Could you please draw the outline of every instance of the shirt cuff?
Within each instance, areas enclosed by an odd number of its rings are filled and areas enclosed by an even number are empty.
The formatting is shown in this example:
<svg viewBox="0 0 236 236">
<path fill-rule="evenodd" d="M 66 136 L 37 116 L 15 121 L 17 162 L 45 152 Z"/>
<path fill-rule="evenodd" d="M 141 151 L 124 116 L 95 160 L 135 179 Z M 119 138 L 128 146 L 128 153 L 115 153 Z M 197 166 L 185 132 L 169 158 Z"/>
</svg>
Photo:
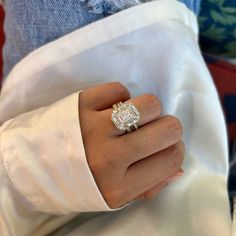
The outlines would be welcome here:
<svg viewBox="0 0 236 236">
<path fill-rule="evenodd" d="M 94 211 L 109 211 L 118 210 L 109 208 L 98 188 L 91 172 L 86 158 L 79 121 L 79 93 L 77 92 L 47 107 L 44 107 L 21 115 L 7 122 L 4 126 L 2 131 L 1 150 L 5 167 L 9 177 L 15 186 L 22 195 L 30 201 L 37 210 L 53 213 L 64 213 Z"/>
</svg>

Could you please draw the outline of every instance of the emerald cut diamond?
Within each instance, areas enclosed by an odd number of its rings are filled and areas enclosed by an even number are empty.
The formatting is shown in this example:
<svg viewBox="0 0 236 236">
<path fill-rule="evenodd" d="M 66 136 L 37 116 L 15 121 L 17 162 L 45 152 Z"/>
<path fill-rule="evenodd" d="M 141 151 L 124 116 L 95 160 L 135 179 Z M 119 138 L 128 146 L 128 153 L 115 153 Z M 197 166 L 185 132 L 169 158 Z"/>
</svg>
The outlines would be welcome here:
<svg viewBox="0 0 236 236">
<path fill-rule="evenodd" d="M 136 125 L 140 119 L 141 116 L 139 112 L 136 107 L 132 104 L 128 102 L 123 103 L 121 102 L 114 106 L 114 111 L 113 109 L 111 118 L 114 124 L 119 130 L 124 130 L 122 131 L 129 130 L 131 126 Z"/>
</svg>

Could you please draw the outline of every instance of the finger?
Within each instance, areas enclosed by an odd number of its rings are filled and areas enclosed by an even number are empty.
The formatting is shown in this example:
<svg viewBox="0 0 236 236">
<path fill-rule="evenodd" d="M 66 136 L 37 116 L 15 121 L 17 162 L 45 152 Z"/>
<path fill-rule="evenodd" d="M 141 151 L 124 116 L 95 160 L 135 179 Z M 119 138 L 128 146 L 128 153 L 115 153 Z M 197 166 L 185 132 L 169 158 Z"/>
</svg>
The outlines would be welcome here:
<svg viewBox="0 0 236 236">
<path fill-rule="evenodd" d="M 140 121 L 137 124 L 138 126 L 142 126 L 159 118 L 160 115 L 162 111 L 162 107 L 160 102 L 157 97 L 151 94 L 144 94 L 144 95 L 133 98 L 128 100 L 127 102 L 134 104 L 140 113 L 141 115 Z M 116 127 L 111 120 L 112 108 L 100 112 L 99 116 L 101 116 L 101 122 L 103 123 L 102 128 L 106 127 L 103 132 L 107 132 L 110 135 L 121 135 L 127 132 L 117 129 Z"/>
<path fill-rule="evenodd" d="M 99 111 L 100 110 L 108 109 L 108 108 L 112 107 L 112 105 L 119 102 L 120 101 L 125 101 L 129 99 L 130 97 L 129 91 L 120 83 L 118 82 L 114 82 L 112 83 L 108 83 L 104 84 L 94 87 L 88 89 L 84 91 L 80 94 L 80 99 L 83 99 L 83 103 L 80 104 L 85 108 L 86 108 Z M 86 96 L 86 99 L 83 98 Z"/>
<path fill-rule="evenodd" d="M 135 198 L 137 200 L 146 200 L 154 198 L 159 193 L 166 187 L 171 183 L 175 181 L 180 177 L 182 176 L 184 172 L 183 171 L 181 168 L 177 173 L 169 177 L 162 182 L 156 185 L 152 188 Z"/>
<path fill-rule="evenodd" d="M 119 159 L 122 158 L 124 162 L 125 162 L 129 165 L 153 154 L 161 151 L 177 143 L 181 140 L 183 132 L 182 127 L 180 123 L 177 118 L 168 115 L 160 118 L 159 119 L 139 128 L 139 129 L 131 133 L 126 134 L 115 139 L 114 138 L 114 143 L 116 146 Z"/>
<path fill-rule="evenodd" d="M 155 154 L 149 157 L 139 161 L 130 166 L 127 171 L 125 177 L 125 186 L 127 195 L 132 199 L 141 194 L 147 191 L 162 182 L 170 176 L 175 174 L 180 168 L 182 164 L 184 155 L 184 146 L 182 142 L 181 142 L 161 152 Z"/>
<path fill-rule="evenodd" d="M 168 186 L 168 182 L 163 181 L 162 183 L 158 184 L 149 190 L 141 194 L 133 200 L 145 200 L 150 199 L 154 197 L 159 193 L 161 192 L 161 190 Z"/>
</svg>

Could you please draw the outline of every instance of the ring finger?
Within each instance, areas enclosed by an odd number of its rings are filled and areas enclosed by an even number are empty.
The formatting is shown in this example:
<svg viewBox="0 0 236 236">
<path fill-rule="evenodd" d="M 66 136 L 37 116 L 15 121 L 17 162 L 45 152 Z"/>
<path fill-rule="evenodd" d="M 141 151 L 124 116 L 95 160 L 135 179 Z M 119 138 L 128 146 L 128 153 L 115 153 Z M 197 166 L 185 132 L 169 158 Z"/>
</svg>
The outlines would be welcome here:
<svg viewBox="0 0 236 236">
<path fill-rule="evenodd" d="M 138 126 L 142 126 L 148 123 L 158 119 L 160 117 L 162 110 L 161 104 L 157 97 L 151 94 L 145 94 L 141 96 L 140 96 L 127 100 L 127 102 L 134 104 L 137 109 L 141 115 L 139 122 L 137 124 Z M 126 131 L 119 130 L 113 123 L 111 119 L 111 115 L 114 108 L 110 108 L 99 112 L 99 114 L 103 123 L 102 128 L 107 127 L 103 130 L 107 133 L 108 130 L 108 135 L 113 136 L 121 135 L 126 133 Z"/>
</svg>

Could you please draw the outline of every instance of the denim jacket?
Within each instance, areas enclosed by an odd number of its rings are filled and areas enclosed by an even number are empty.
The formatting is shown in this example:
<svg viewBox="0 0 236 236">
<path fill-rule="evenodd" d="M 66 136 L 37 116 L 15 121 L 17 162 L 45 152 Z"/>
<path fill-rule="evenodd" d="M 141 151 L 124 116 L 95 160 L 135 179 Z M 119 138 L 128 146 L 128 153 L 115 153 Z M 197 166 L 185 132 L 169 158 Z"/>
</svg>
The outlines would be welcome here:
<svg viewBox="0 0 236 236">
<path fill-rule="evenodd" d="M 23 58 L 31 52 L 40 47 L 73 31 L 112 14 L 119 11 L 141 3 L 147 0 L 66 0 L 68 1 L 60 0 L 5 0 L 4 3 L 6 15 L 4 27 L 5 29 L 6 40 L 3 52 L 4 54 L 4 75 L 6 76 L 14 66 L 16 64 Z M 200 0 L 179 0 L 183 3 L 196 14 L 197 14 L 199 10 Z"/>
</svg>

